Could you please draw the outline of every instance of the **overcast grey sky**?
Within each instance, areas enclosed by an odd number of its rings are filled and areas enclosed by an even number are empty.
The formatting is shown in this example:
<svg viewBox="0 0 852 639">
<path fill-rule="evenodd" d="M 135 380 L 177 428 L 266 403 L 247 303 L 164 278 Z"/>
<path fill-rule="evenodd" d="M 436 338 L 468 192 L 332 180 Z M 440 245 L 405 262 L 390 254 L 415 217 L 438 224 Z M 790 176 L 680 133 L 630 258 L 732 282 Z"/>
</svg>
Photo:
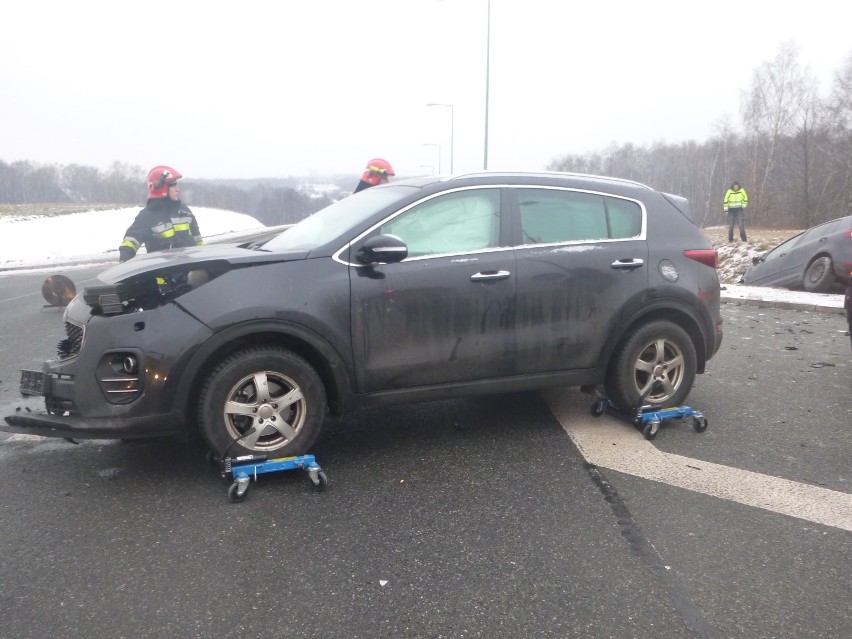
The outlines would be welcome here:
<svg viewBox="0 0 852 639">
<path fill-rule="evenodd" d="M 275 177 L 331 172 L 359 174 L 370 157 L 385 157 L 401 175 L 437 172 L 439 144 L 443 173 L 450 169 L 450 117 L 453 113 L 455 172 L 482 169 L 484 156 L 487 0 L 277 1 L 172 0 L 168 2 L 27 0 L 4 5 L 0 47 L 0 160 L 89 165 L 105 169 L 114 161 L 147 168 L 164 162 L 190 177 L 219 178 Z M 749 87 L 755 69 L 775 57 L 784 41 L 797 43 L 800 63 L 814 72 L 824 95 L 852 49 L 852 5 L 832 0 L 646 1 L 491 0 L 489 169 L 540 170 L 559 155 L 605 149 L 611 143 L 706 141 L 725 117 L 739 127 L 740 93 Z M 425 106 L 430 102 L 453 104 L 452 108 Z"/>
</svg>

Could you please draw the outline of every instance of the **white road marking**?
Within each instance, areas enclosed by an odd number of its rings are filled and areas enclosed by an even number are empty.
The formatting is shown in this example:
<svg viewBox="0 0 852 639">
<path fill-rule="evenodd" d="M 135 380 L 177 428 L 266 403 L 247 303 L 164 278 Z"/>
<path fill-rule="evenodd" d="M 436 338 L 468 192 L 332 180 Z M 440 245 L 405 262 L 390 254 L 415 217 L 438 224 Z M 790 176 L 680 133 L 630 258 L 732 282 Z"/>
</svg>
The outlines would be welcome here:
<svg viewBox="0 0 852 639">
<path fill-rule="evenodd" d="M 551 410 L 585 458 L 590 464 L 711 496 L 845 530 L 852 531 L 852 495 L 845 493 L 660 451 L 637 430 L 616 417 L 606 414 L 600 417 L 592 417 L 589 410 L 594 400 L 591 396 L 568 389 L 554 389 L 541 393 Z"/>
<path fill-rule="evenodd" d="M 12 302 L 26 298 L 37 296 L 40 294 L 38 293 L 31 293 L 29 294 L 25 294 L 10 298 L 0 299 L 0 304 L 8 302 Z"/>
<path fill-rule="evenodd" d="M 617 418 L 606 414 L 594 418 L 589 411 L 594 398 L 571 389 L 552 389 L 541 393 L 552 412 L 587 461 L 593 465 L 696 492 L 837 528 L 852 532 L 852 495 L 841 492 L 660 451 L 638 431 Z M 50 438 L 16 433 L 4 441 L 36 441 Z"/>
</svg>

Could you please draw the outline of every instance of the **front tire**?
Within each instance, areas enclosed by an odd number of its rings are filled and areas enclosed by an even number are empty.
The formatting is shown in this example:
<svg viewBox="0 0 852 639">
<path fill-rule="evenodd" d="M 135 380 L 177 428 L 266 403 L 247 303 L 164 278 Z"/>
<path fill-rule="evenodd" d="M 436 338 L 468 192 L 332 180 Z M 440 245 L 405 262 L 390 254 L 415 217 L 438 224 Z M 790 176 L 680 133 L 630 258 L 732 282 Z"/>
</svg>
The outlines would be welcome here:
<svg viewBox="0 0 852 639">
<path fill-rule="evenodd" d="M 669 321 L 659 320 L 638 327 L 628 334 L 618 347 L 617 353 L 610 364 L 605 385 L 607 395 L 621 410 L 628 410 L 638 406 L 641 396 L 646 395 L 642 404 L 655 408 L 682 405 L 688 395 L 694 382 L 697 369 L 697 358 L 695 348 L 689 336 L 683 328 Z"/>
<path fill-rule="evenodd" d="M 215 367 L 206 380 L 200 394 L 198 406 L 198 420 L 201 433 L 210 448 L 219 456 L 264 455 L 270 458 L 298 455 L 306 452 L 320 434 L 325 417 L 326 407 L 325 389 L 315 370 L 301 357 L 285 349 L 256 347 L 234 353 Z"/>
<path fill-rule="evenodd" d="M 803 284 L 805 291 L 819 293 L 826 293 L 833 287 L 836 281 L 833 270 L 832 261 L 830 257 L 826 256 L 821 256 L 814 260 L 807 268 L 804 275 Z"/>
</svg>

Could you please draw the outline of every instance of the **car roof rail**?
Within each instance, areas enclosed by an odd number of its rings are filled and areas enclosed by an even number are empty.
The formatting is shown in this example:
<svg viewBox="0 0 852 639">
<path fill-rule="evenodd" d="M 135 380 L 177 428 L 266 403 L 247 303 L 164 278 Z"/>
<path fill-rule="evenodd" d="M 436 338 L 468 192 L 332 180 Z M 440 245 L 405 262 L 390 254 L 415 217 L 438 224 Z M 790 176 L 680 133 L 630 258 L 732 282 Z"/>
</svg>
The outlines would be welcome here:
<svg viewBox="0 0 852 639">
<path fill-rule="evenodd" d="M 636 186 L 648 190 L 654 190 L 653 188 L 645 184 L 632 180 L 621 178 L 591 174 L 571 172 L 549 171 L 487 171 L 483 171 L 450 175 L 441 178 L 442 181 L 451 181 L 465 179 L 485 177 L 521 177 L 525 176 L 534 177 L 567 177 L 612 183 L 614 182 Z"/>
</svg>

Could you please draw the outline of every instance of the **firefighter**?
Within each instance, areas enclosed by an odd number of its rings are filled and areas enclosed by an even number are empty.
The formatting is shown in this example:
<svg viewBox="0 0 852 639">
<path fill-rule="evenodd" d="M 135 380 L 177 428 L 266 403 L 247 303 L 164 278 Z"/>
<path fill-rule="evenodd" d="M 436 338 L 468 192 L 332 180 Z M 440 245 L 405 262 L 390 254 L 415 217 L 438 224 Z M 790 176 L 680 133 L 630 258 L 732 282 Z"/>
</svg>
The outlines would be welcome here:
<svg viewBox="0 0 852 639">
<path fill-rule="evenodd" d="M 195 246 L 203 243 L 196 218 L 189 208 L 180 201 L 180 188 L 177 182 L 182 176 L 179 172 L 169 166 L 159 165 L 150 170 L 147 180 L 148 188 L 148 197 L 146 205 L 137 215 L 134 221 L 127 230 L 124 238 L 119 247 L 120 261 L 124 262 L 135 256 L 141 245 L 145 245 L 149 253 L 169 248 Z"/>
<path fill-rule="evenodd" d="M 374 158 L 368 162 L 367 166 L 354 192 L 355 193 L 375 185 L 386 183 L 389 181 L 389 176 L 395 176 L 395 173 L 389 162 L 380 158 Z"/>
</svg>

